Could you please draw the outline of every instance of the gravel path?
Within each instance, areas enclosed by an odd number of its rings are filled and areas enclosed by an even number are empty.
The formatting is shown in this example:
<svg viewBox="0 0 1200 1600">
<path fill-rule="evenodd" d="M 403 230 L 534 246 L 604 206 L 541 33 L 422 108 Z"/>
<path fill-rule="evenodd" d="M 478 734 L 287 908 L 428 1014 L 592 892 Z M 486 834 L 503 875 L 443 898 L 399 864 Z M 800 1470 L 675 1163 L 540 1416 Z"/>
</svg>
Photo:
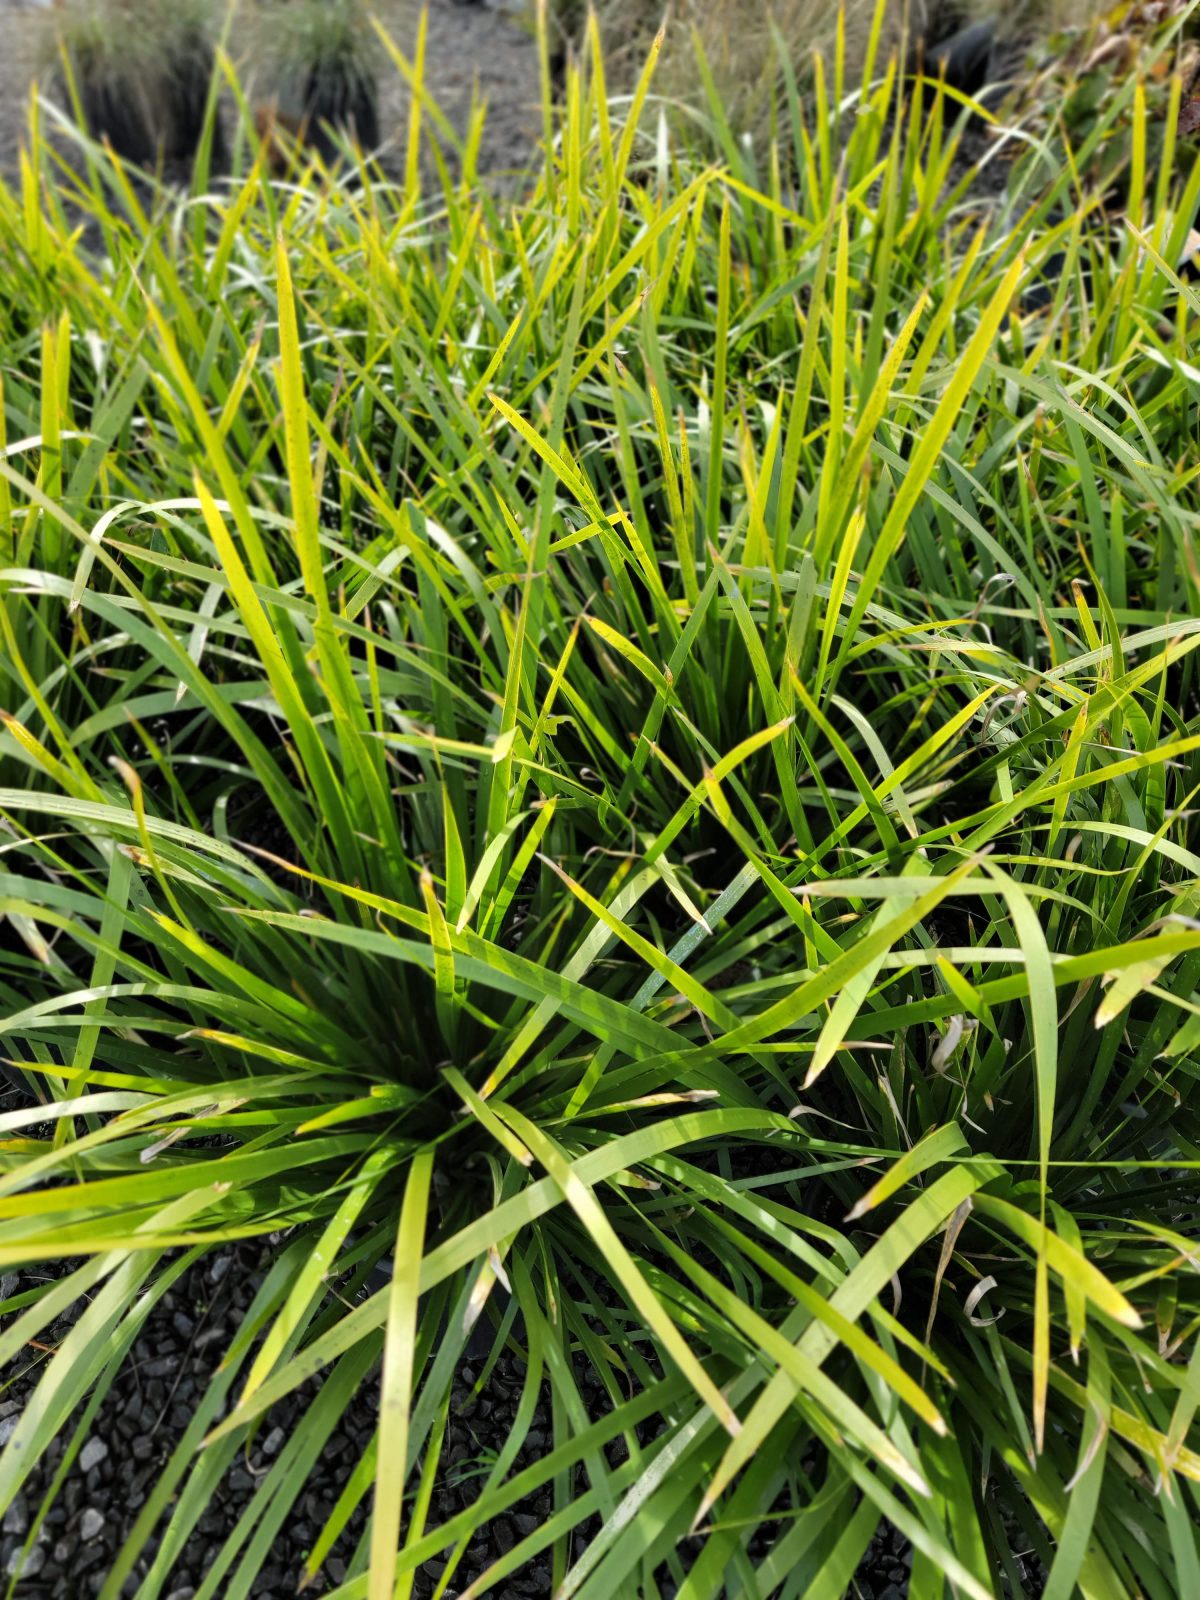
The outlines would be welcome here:
<svg viewBox="0 0 1200 1600">
<path fill-rule="evenodd" d="M 430 0 L 425 83 L 456 130 L 465 129 L 474 86 L 489 105 L 480 163 L 482 172 L 501 173 L 526 166 L 540 133 L 538 67 L 535 43 L 513 7 Z M 0 0 L 0 173 L 12 174 L 26 121 L 30 87 L 46 54 L 52 11 L 46 0 Z M 406 86 L 381 49 L 379 65 L 381 129 L 385 146 L 397 147 L 403 139 L 409 95 Z M 377 0 L 372 8 L 402 50 L 411 53 L 418 9 L 415 0 Z M 261 100 L 269 98 L 271 86 L 255 68 L 248 45 L 250 28 L 243 23 L 234 33 L 234 50 L 244 77 Z M 251 9 L 242 1 L 243 17 Z"/>
</svg>

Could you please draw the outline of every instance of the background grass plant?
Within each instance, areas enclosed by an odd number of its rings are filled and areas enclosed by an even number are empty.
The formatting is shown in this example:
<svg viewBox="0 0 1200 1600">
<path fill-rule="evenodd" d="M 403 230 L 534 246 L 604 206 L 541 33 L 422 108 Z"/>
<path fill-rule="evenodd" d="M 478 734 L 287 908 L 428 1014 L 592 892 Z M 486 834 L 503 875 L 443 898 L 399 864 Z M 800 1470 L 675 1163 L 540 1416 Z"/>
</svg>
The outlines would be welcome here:
<svg viewBox="0 0 1200 1600">
<path fill-rule="evenodd" d="M 320 1380 L 298 1429 L 198 1593 L 245 1597 L 323 1442 L 360 1385 L 380 1388 L 379 1432 L 309 1562 L 321 1566 L 355 1498 L 374 1503 L 373 1526 L 333 1594 L 379 1600 L 435 1555 L 451 1583 L 472 1529 L 549 1481 L 559 1510 L 464 1592 L 493 1591 L 545 1546 L 564 1597 L 844 1594 L 881 1520 L 912 1541 L 914 1595 L 1017 1592 L 1017 1552 L 1036 1551 L 1052 1596 L 1197 1592 L 1195 1217 L 1198 923 L 1194 292 L 1175 272 L 1200 189 L 1171 86 L 1162 162 L 1148 171 L 1134 117 L 1124 215 L 1115 220 L 1077 175 L 1138 100 L 1140 79 L 1117 83 L 1064 162 L 1060 129 L 1008 132 L 1025 153 L 1002 205 L 982 213 L 955 161 L 957 107 L 906 110 L 896 69 L 784 88 L 772 144 L 750 150 L 710 105 L 720 164 L 698 162 L 653 115 L 651 58 L 627 105 L 610 106 L 596 37 L 546 118 L 554 137 L 528 197 L 500 202 L 473 183 L 478 125 L 460 143 L 415 86 L 407 184 L 391 188 L 371 167 L 277 184 L 242 127 L 229 186 L 141 201 L 120 165 L 91 146 L 82 177 L 32 129 L 20 189 L 0 191 L 2 895 L 3 1050 L 22 1099 L 0 1118 L 0 1263 L 59 1262 L 64 1274 L 6 1304 L 5 1360 L 83 1296 L 88 1300 L 0 1457 L 0 1507 L 32 1479 L 50 1438 L 111 1380 L 154 1298 L 191 1260 L 231 1239 L 283 1233 L 279 1263 L 104 1586 L 152 1599 L 234 1457 L 276 1399 Z M 440 1525 L 424 1515 L 455 1372 L 471 1335 L 522 1351 L 531 1394 L 549 1384 L 556 1426 L 544 1456 L 514 1477 L 502 1456 L 470 1511 Z M 596 1368 L 612 1409 L 588 1416 L 578 1375 Z M 1168 63 L 1191 14 L 1179 13 L 1154 45 Z M 577 1557 L 570 1532 L 598 1512 L 602 1528 Z M 1023 310 L 1022 294 L 1049 273 L 1049 304 Z M 103 247 L 75 247 L 81 208 Z"/>
<path fill-rule="evenodd" d="M 369 153 L 379 144 L 378 94 L 374 62 L 379 46 L 364 9 L 354 0 L 340 0 L 335 4 L 315 4 L 305 0 L 288 0 L 288 4 L 271 6 L 259 19 L 265 45 L 283 89 L 282 102 L 285 110 L 304 128 L 327 162 L 340 153 L 336 137 L 350 135 Z"/>
<path fill-rule="evenodd" d="M 203 132 L 214 71 L 219 12 L 210 0 L 138 0 L 64 0 L 47 18 L 42 46 L 47 76 L 55 84 L 57 98 L 99 142 L 109 141 L 118 157 L 152 168 L 164 158 L 171 162 L 187 161 L 194 155 Z M 212 120 L 209 142 L 221 143 L 220 121 Z"/>
<path fill-rule="evenodd" d="M 935 46 L 978 19 L 990 24 L 1001 42 L 1018 42 L 1038 55 L 1061 56 L 1063 38 L 1089 37 L 1103 17 L 1108 30 L 1119 30 L 1135 5 L 1108 6 L 1100 0 L 1024 0 L 1000 10 L 986 0 L 889 0 L 881 9 L 874 0 L 850 0 L 835 8 L 814 0 L 781 0 L 769 7 L 752 0 L 681 0 L 666 13 L 670 24 L 656 77 L 656 92 L 694 132 L 695 111 L 715 93 L 737 133 L 765 144 L 770 136 L 772 103 L 788 71 L 823 76 L 836 60 L 850 83 L 872 77 L 871 62 L 894 52 L 915 56 L 919 45 Z M 586 58 L 589 13 L 595 11 L 605 49 L 610 89 L 621 95 L 631 93 L 666 9 L 644 0 L 601 0 L 592 8 L 578 0 L 545 0 L 555 61 L 564 64 L 572 54 Z"/>
</svg>

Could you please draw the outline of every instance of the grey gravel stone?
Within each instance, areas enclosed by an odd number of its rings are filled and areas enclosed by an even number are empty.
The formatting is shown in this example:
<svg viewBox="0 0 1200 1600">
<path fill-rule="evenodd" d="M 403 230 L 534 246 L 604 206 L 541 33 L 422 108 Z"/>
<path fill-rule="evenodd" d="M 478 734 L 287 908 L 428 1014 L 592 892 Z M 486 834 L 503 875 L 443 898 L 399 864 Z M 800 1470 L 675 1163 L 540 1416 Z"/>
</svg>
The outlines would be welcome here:
<svg viewBox="0 0 1200 1600">
<path fill-rule="evenodd" d="M 36 1577 L 46 1563 L 46 1553 L 42 1545 L 36 1545 L 25 1555 L 21 1548 L 14 1550 L 9 1559 L 6 1570 L 10 1577 L 17 1576 L 23 1579 Z"/>
<path fill-rule="evenodd" d="M 108 1456 L 109 1452 L 107 1444 L 100 1438 L 94 1436 L 85 1443 L 79 1457 L 78 1463 L 79 1469 L 82 1473 L 87 1474 L 102 1463 Z"/>
<path fill-rule="evenodd" d="M 8 1509 L 3 1520 L 3 1533 L 21 1537 L 27 1532 L 29 1524 L 28 1508 L 24 1496 L 18 1495 Z"/>
<path fill-rule="evenodd" d="M 84 1511 L 80 1524 L 79 1531 L 81 1539 L 88 1541 L 95 1539 L 101 1532 L 105 1526 L 106 1519 L 103 1513 L 95 1508 L 90 1507 Z"/>
</svg>

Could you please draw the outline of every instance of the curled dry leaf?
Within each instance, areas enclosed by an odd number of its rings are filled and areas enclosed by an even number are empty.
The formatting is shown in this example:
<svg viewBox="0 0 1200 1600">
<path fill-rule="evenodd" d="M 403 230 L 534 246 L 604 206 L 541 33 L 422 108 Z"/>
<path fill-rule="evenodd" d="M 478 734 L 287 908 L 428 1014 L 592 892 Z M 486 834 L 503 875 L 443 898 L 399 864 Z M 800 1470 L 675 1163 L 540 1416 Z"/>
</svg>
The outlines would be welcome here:
<svg viewBox="0 0 1200 1600">
<path fill-rule="evenodd" d="M 944 1072 L 951 1058 L 965 1036 L 977 1027 L 976 1019 L 957 1014 L 949 1019 L 945 1030 L 933 1052 L 930 1063 L 932 1070 L 940 1074 Z"/>
<path fill-rule="evenodd" d="M 981 1280 L 969 1294 L 964 1304 L 964 1310 L 971 1325 L 977 1329 L 993 1325 L 1004 1315 L 1005 1308 L 1001 1307 L 994 1317 L 978 1317 L 974 1315 L 975 1309 L 987 1293 L 998 1284 L 994 1276 L 989 1275 Z"/>
</svg>

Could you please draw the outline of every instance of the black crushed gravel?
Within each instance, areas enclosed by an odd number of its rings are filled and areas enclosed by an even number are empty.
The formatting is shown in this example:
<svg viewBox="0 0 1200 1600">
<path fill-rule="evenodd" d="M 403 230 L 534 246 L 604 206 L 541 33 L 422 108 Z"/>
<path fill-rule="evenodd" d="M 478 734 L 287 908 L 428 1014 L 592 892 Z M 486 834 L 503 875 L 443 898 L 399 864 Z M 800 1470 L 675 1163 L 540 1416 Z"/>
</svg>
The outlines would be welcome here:
<svg viewBox="0 0 1200 1600">
<path fill-rule="evenodd" d="M 221 1248 L 190 1267 L 159 1300 L 96 1416 L 83 1446 L 26 1554 L 25 1547 L 78 1416 L 59 1435 L 0 1524 L 0 1577 L 17 1575 L 16 1600 L 84 1600 L 99 1593 L 115 1558 L 255 1296 L 282 1241 L 275 1238 Z M 492 1332 L 483 1329 L 468 1348 L 452 1394 L 441 1475 L 429 1508 L 428 1525 L 434 1527 L 471 1505 L 515 1423 L 527 1370 L 512 1341 L 485 1373 Z M 321 1455 L 252 1592 L 256 1600 L 282 1600 L 295 1594 L 305 1559 L 375 1428 L 376 1374 L 365 1379 Z M 237 1454 L 170 1573 L 162 1600 L 192 1600 L 266 1471 L 295 1430 L 317 1387 L 299 1390 L 269 1411 L 245 1450 Z M 445 1592 L 451 1600 L 495 1561 L 543 1525 L 554 1512 L 552 1489 L 547 1485 L 477 1531 Z M 862 1600 L 903 1600 L 912 1556 L 902 1536 L 883 1527 L 873 1541 L 851 1591 Z M 48 1353 L 30 1349 L 0 1375 L 0 1445 L 7 1441 L 34 1389 Z M 550 1554 L 535 1556 L 492 1592 L 510 1600 L 549 1600 L 553 1586 Z M 325 1594 L 346 1578 L 366 1522 L 365 1506 L 359 1506 L 309 1594 Z M 550 1448 L 553 1426 L 549 1385 L 544 1385 L 512 1471 L 521 1471 Z M 789 1169 L 786 1151 L 768 1144 L 744 1147 L 732 1176 L 745 1179 Z M 587 1413 L 596 1419 L 609 1409 L 609 1397 L 591 1367 L 580 1361 L 575 1374 Z M 53 1269 L 27 1268 L 0 1278 L 0 1302 L 57 1274 Z M 429 1600 L 444 1573 L 444 1555 L 428 1561 L 414 1574 L 414 1600 Z M 153 1535 L 121 1595 L 135 1597 L 160 1543 Z M 768 1553 L 778 1524 L 768 1520 L 756 1531 L 749 1554 L 756 1563 Z M 600 1526 L 593 1516 L 572 1535 L 572 1554 L 579 1555 Z M 83 1307 L 77 1305 L 39 1340 L 51 1349 Z M 612 1295 L 603 1278 L 580 1272 L 598 1302 Z M 684 1540 L 675 1554 L 684 1573 L 701 1545 Z M 625 1443 L 619 1437 L 607 1448 L 611 1465 L 625 1458 Z M 659 1593 L 670 1600 L 677 1586 L 665 1575 Z M 637 1430 L 643 1443 L 650 1442 L 655 1424 Z"/>
<path fill-rule="evenodd" d="M 24 1548 L 39 1505 L 62 1459 L 75 1417 L 54 1442 L 0 1525 L 0 1575 L 21 1574 L 15 1590 L 22 1600 L 74 1600 L 99 1593 L 116 1556 L 266 1274 L 276 1246 L 240 1245 L 210 1255 L 187 1271 L 159 1302 L 93 1423 L 93 1427 L 27 1554 Z M 524 1382 L 524 1362 L 505 1351 L 494 1365 L 484 1389 L 475 1392 L 479 1363 L 461 1368 L 452 1401 L 444 1458 L 448 1466 L 430 1507 L 431 1526 L 469 1506 L 480 1491 L 487 1464 L 511 1433 Z M 254 1588 L 255 1600 L 281 1600 L 296 1593 L 304 1561 L 375 1428 L 374 1374 L 361 1387 L 326 1448 Z M 165 1600 L 191 1600 L 274 1458 L 289 1438 L 314 1390 L 302 1389 L 269 1411 L 246 1454 L 237 1456 L 170 1574 Z M 456 1586 L 464 1587 L 553 1513 L 549 1486 L 479 1531 L 456 1574 Z M 34 1390 L 47 1354 L 31 1350 L 0 1375 L 0 1442 L 6 1441 Z M 366 1518 L 360 1506 L 309 1594 L 325 1593 L 344 1579 Z M 505 1581 L 504 1594 L 536 1600 L 551 1593 L 550 1563 L 539 1558 Z M 551 1417 L 547 1385 L 513 1470 L 528 1466 L 549 1448 Z M 416 1600 L 428 1600 L 442 1575 L 445 1560 L 436 1558 L 416 1571 L 413 1590 Z M 0 1281 L 2 1300 L 51 1276 L 30 1268 Z M 135 1596 L 159 1545 L 153 1537 L 121 1594 Z M 70 1315 L 42 1336 L 47 1347 L 68 1330 Z M 594 1523 L 577 1534 L 581 1550 L 594 1531 Z M 597 1383 L 596 1408 L 608 1404 Z"/>
<path fill-rule="evenodd" d="M 242 1244 L 209 1256 L 186 1272 L 159 1301 L 103 1403 L 54 1503 L 47 1510 L 32 1549 L 23 1557 L 28 1532 L 61 1461 L 77 1416 L 59 1433 L 0 1528 L 0 1572 L 12 1576 L 24 1564 L 16 1592 L 24 1600 L 71 1600 L 99 1593 L 122 1541 L 128 1534 L 244 1316 L 270 1264 L 273 1248 Z M 169 1600 L 189 1600 L 241 1513 L 307 1396 L 301 1395 L 269 1414 L 246 1456 L 236 1458 L 221 1491 L 199 1521 L 170 1577 Z M 262 1600 L 294 1594 L 303 1556 L 340 1488 L 338 1452 L 330 1451 L 286 1533 L 277 1543 L 256 1594 Z M 39 1379 L 46 1353 L 30 1350 L 4 1372 L 0 1417 L 11 1429 Z M 345 1451 L 364 1446 L 373 1425 L 373 1412 L 366 1394 L 345 1418 Z M 159 1545 L 153 1536 L 121 1593 L 134 1595 Z M 35 1286 L 45 1271 L 31 1268 L 5 1282 L 6 1295 Z M 66 1332 L 77 1307 L 38 1341 L 49 1347 Z"/>
<path fill-rule="evenodd" d="M 887 1526 L 881 1526 L 872 1539 L 855 1579 L 859 1600 L 903 1600 L 907 1596 L 913 1556 L 911 1546 L 904 1535 Z"/>
</svg>

